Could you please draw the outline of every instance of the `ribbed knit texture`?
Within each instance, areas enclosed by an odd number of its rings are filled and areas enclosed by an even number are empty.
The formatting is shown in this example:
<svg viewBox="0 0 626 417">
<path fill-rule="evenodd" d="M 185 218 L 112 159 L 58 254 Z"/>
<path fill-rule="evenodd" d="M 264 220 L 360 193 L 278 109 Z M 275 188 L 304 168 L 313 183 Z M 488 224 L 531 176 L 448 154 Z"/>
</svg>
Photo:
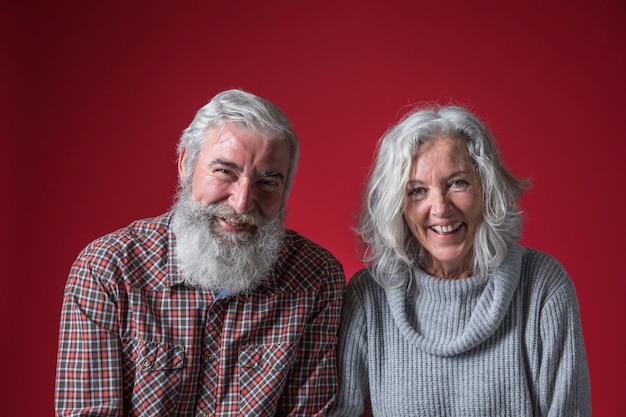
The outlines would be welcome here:
<svg viewBox="0 0 626 417">
<path fill-rule="evenodd" d="M 339 349 L 340 373 L 340 393 L 330 416 L 360 416 L 369 396 L 374 416 L 388 417 L 447 416 L 479 417 L 562 416 L 591 416 L 588 370 L 580 323 L 578 304 L 573 284 L 560 264 L 548 255 L 512 244 L 505 261 L 493 276 L 486 282 L 475 277 L 458 280 L 437 279 L 416 269 L 407 284 L 399 288 L 384 290 L 375 283 L 367 270 L 362 270 L 350 280 L 344 301 Z"/>
</svg>

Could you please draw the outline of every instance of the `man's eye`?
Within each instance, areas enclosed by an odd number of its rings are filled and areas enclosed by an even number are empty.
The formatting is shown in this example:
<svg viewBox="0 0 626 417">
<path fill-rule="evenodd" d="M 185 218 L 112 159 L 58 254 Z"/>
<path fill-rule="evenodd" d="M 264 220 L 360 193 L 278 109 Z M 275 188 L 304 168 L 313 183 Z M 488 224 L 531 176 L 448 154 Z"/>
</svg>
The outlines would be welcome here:
<svg viewBox="0 0 626 417">
<path fill-rule="evenodd" d="M 279 188 L 279 183 L 276 181 L 271 180 L 267 179 L 269 180 L 259 180 L 258 184 L 261 190 L 269 192 L 274 191 Z"/>
<path fill-rule="evenodd" d="M 219 168 L 214 170 L 214 172 L 219 175 L 225 176 L 229 176 L 233 175 L 232 171 L 223 168 Z"/>
</svg>

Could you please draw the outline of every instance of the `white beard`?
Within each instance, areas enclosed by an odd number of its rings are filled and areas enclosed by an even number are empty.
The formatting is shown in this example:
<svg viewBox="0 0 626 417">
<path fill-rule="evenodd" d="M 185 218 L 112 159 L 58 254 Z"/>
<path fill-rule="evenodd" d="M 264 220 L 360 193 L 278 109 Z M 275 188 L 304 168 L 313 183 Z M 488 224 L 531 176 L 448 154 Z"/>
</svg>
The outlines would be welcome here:
<svg viewBox="0 0 626 417">
<path fill-rule="evenodd" d="M 187 285 L 203 288 L 215 292 L 224 291 L 231 294 L 253 290 L 263 277 L 275 263 L 286 233 L 283 224 L 283 216 L 279 215 L 272 221 L 265 220 L 257 213 L 239 215 L 229 206 L 212 204 L 205 207 L 191 198 L 190 193 L 182 190 L 173 209 L 172 229 L 176 237 L 175 251 Z M 219 217 L 242 223 L 255 225 L 252 232 L 230 232 L 222 229 L 217 224 Z"/>
</svg>

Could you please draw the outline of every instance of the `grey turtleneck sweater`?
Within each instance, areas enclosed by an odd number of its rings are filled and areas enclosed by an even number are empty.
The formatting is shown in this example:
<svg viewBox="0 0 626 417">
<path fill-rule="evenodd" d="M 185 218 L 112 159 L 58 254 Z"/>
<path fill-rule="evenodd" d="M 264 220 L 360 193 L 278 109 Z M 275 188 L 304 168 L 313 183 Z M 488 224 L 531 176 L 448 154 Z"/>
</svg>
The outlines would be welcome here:
<svg viewBox="0 0 626 417">
<path fill-rule="evenodd" d="M 340 391 L 329 416 L 361 416 L 365 403 L 371 401 L 373 416 L 390 417 L 446 416 L 481 417 L 561 416 L 574 417 L 591 415 L 589 377 L 575 289 L 563 267 L 549 255 L 514 244 L 503 263 L 492 277 L 485 281 L 475 277 L 458 280 L 438 279 L 416 269 L 402 287 L 383 290 L 365 268 L 350 280 L 344 300 L 339 346 Z"/>
</svg>

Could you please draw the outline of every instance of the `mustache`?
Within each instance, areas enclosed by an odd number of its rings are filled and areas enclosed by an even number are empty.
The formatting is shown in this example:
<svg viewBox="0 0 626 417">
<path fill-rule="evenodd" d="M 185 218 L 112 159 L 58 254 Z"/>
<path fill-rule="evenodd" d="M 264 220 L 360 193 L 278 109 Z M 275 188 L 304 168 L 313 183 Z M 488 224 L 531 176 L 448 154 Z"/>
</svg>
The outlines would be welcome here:
<svg viewBox="0 0 626 417">
<path fill-rule="evenodd" d="M 220 205 L 213 204 L 200 208 L 202 215 L 208 219 L 217 218 L 223 219 L 229 223 L 244 226 L 252 226 L 256 227 L 265 225 L 269 222 L 261 216 L 261 214 L 255 211 L 241 214 L 236 212 L 233 208 L 225 205 Z"/>
</svg>

